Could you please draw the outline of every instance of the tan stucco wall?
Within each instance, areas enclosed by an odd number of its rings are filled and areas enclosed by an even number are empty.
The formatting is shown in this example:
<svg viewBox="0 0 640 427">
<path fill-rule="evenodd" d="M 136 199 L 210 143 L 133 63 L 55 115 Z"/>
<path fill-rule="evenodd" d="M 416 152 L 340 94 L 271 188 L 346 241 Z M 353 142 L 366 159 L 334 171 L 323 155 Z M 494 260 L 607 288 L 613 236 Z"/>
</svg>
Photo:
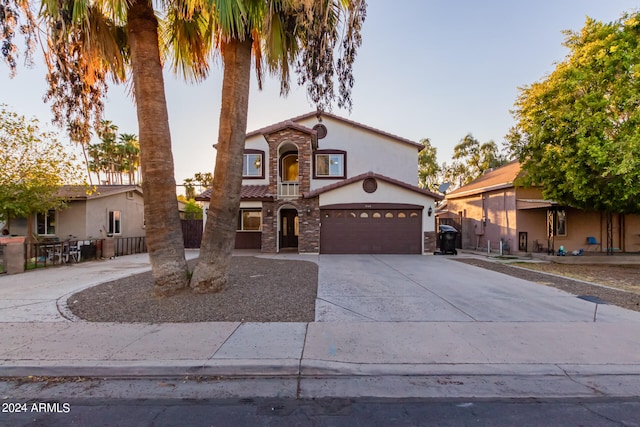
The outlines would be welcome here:
<svg viewBox="0 0 640 427">
<path fill-rule="evenodd" d="M 640 252 L 640 215 L 626 215 L 624 220 L 625 230 L 625 238 L 624 247 L 627 252 Z"/>
<path fill-rule="evenodd" d="M 472 248 L 487 249 L 489 243 L 493 250 L 499 250 L 500 241 L 509 246 L 512 251 L 517 247 L 515 200 L 515 189 L 506 189 L 486 193 L 482 195 L 476 195 L 463 198 L 452 199 L 448 201 L 448 210 L 457 213 L 461 213 L 462 225 L 462 248 Z"/>
<path fill-rule="evenodd" d="M 520 233 L 526 233 L 526 252 L 535 251 L 536 240 L 546 250 L 549 244 L 547 237 L 547 208 L 516 210 L 516 199 L 543 199 L 540 190 L 533 188 L 517 188 L 497 191 L 461 198 L 449 199 L 447 209 L 453 213 L 460 213 L 462 220 L 462 248 L 487 250 L 487 242 L 491 242 L 492 251 L 498 249 L 500 239 L 509 243 L 511 252 L 518 252 Z M 555 236 L 551 243 L 556 252 L 561 245 L 569 252 L 574 250 L 607 251 L 606 217 L 604 213 L 565 208 L 567 232 L 565 236 Z M 626 215 L 622 220 L 620 215 L 614 214 L 613 219 L 613 249 L 627 252 L 640 252 L 640 215 Z M 590 236 L 596 237 L 601 247 L 588 247 L 586 238 Z"/>
<path fill-rule="evenodd" d="M 85 201 L 73 201 L 68 204 L 66 209 L 63 209 L 57 212 L 57 217 L 56 236 L 61 239 L 72 238 L 87 239 L 87 226 L 86 203 Z"/>
<path fill-rule="evenodd" d="M 122 231 L 119 237 L 136 237 L 145 235 L 144 224 L 144 206 L 142 197 L 139 193 L 133 192 L 133 199 L 128 198 L 126 193 L 119 194 L 107 197 L 92 199 L 87 202 L 87 221 L 86 238 L 103 238 L 107 236 L 108 226 L 108 212 L 118 210 L 122 211 L 122 218 L 121 223 Z"/>
</svg>

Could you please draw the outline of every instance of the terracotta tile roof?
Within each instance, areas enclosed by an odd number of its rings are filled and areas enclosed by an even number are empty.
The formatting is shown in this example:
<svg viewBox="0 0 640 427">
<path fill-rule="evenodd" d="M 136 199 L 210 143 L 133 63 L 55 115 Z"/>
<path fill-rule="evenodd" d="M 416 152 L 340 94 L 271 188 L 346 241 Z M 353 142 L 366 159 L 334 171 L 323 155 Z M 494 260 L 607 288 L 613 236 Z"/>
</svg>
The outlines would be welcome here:
<svg viewBox="0 0 640 427">
<path fill-rule="evenodd" d="M 279 122 L 257 130 L 255 130 L 246 134 L 246 137 L 251 137 L 253 136 L 266 134 L 266 135 L 285 129 L 289 128 L 298 130 L 302 132 L 307 133 L 312 135 L 316 135 L 316 131 L 303 125 L 296 123 L 292 120 L 284 120 L 286 121 Z"/>
<path fill-rule="evenodd" d="M 513 161 L 503 166 L 487 172 L 478 178 L 467 184 L 447 194 L 445 198 L 450 199 L 472 195 L 494 190 L 513 187 L 513 183 L 520 171 L 521 167 L 519 161 Z"/>
<path fill-rule="evenodd" d="M 263 128 L 247 133 L 246 137 L 249 137 L 262 134 L 268 134 L 288 127 L 295 128 L 302 131 L 315 134 L 315 130 L 299 124 L 297 122 L 313 117 L 317 117 L 317 112 L 314 111 Z M 421 144 L 410 140 L 369 126 L 361 123 L 344 118 L 328 112 L 322 112 L 321 116 L 329 118 L 384 136 L 406 144 L 412 145 L 413 146 L 420 151 L 425 147 Z"/>
<path fill-rule="evenodd" d="M 243 185 L 241 189 L 241 200 L 272 200 L 273 196 L 268 193 L 269 189 L 269 185 Z M 196 197 L 195 200 L 200 201 L 210 201 L 212 189 L 209 188 Z"/>
<path fill-rule="evenodd" d="M 130 191 L 136 191 L 142 194 L 142 188 L 137 185 L 98 185 L 94 186 L 76 185 L 64 185 L 58 191 L 59 196 L 70 199 L 93 199 L 122 193 Z"/>
<path fill-rule="evenodd" d="M 366 173 L 355 176 L 305 193 L 303 193 L 303 198 L 312 198 L 320 194 L 345 186 L 355 182 L 361 181 L 367 178 L 374 178 L 421 194 L 429 196 L 437 200 L 442 200 L 443 196 L 439 194 L 420 188 L 392 178 L 370 171 Z"/>
</svg>

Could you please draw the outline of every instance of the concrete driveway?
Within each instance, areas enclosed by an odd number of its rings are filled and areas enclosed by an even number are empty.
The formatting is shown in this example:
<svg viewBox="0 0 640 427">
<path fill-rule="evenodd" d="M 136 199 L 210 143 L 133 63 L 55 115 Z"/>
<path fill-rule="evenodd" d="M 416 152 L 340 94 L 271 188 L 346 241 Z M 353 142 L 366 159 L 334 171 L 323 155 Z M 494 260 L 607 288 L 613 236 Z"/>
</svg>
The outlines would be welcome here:
<svg viewBox="0 0 640 427">
<path fill-rule="evenodd" d="M 593 322 L 595 305 L 560 290 L 458 262 L 443 256 L 397 255 L 320 255 L 319 260 L 319 280 L 316 307 L 316 321 L 329 322 L 413 322 Z M 640 313 L 609 305 L 599 305 L 598 309 L 597 322 L 640 321 Z"/>
</svg>

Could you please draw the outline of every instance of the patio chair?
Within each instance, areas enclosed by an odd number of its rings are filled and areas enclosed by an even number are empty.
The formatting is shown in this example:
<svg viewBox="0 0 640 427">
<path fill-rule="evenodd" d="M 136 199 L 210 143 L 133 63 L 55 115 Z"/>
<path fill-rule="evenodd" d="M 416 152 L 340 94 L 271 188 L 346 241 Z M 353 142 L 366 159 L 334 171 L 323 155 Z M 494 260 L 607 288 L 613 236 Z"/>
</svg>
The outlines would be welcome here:
<svg viewBox="0 0 640 427">
<path fill-rule="evenodd" d="M 46 252 L 47 260 L 53 264 L 58 263 L 64 263 L 64 254 L 62 244 L 57 242 L 53 242 L 55 243 L 47 244 L 43 247 Z"/>
<path fill-rule="evenodd" d="M 80 253 L 78 244 L 77 240 L 72 242 L 68 242 L 68 243 L 65 247 L 65 262 L 69 262 L 69 260 L 76 263 L 80 261 Z"/>
<path fill-rule="evenodd" d="M 590 236 L 586 238 L 587 242 L 587 250 L 588 252 L 591 247 L 597 248 L 600 248 L 601 246 L 601 245 L 594 236 Z"/>
</svg>

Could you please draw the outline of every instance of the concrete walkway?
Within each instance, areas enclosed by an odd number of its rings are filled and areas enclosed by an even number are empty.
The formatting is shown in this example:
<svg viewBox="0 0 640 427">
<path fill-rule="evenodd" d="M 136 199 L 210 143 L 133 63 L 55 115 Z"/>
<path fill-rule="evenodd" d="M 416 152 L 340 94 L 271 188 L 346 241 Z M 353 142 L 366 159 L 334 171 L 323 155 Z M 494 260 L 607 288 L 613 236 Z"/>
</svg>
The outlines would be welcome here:
<svg viewBox="0 0 640 427">
<path fill-rule="evenodd" d="M 86 263 L 0 277 L 0 376 L 84 376 L 105 378 L 217 376 L 238 379 L 255 378 L 252 384 L 271 378 L 279 378 L 278 387 L 262 393 L 254 386 L 243 392 L 222 391 L 228 396 L 266 394 L 277 396 L 321 397 L 326 396 L 438 397 L 573 397 L 640 396 L 640 314 L 611 306 L 598 306 L 598 322 L 593 322 L 594 305 L 560 291 L 449 260 L 445 257 L 423 256 L 287 256 L 319 263 L 318 322 L 309 323 L 246 323 L 230 322 L 183 324 L 122 324 L 70 321 L 60 313 L 68 296 L 79 289 L 149 269 L 147 255 L 133 255 L 112 260 Z"/>
</svg>

